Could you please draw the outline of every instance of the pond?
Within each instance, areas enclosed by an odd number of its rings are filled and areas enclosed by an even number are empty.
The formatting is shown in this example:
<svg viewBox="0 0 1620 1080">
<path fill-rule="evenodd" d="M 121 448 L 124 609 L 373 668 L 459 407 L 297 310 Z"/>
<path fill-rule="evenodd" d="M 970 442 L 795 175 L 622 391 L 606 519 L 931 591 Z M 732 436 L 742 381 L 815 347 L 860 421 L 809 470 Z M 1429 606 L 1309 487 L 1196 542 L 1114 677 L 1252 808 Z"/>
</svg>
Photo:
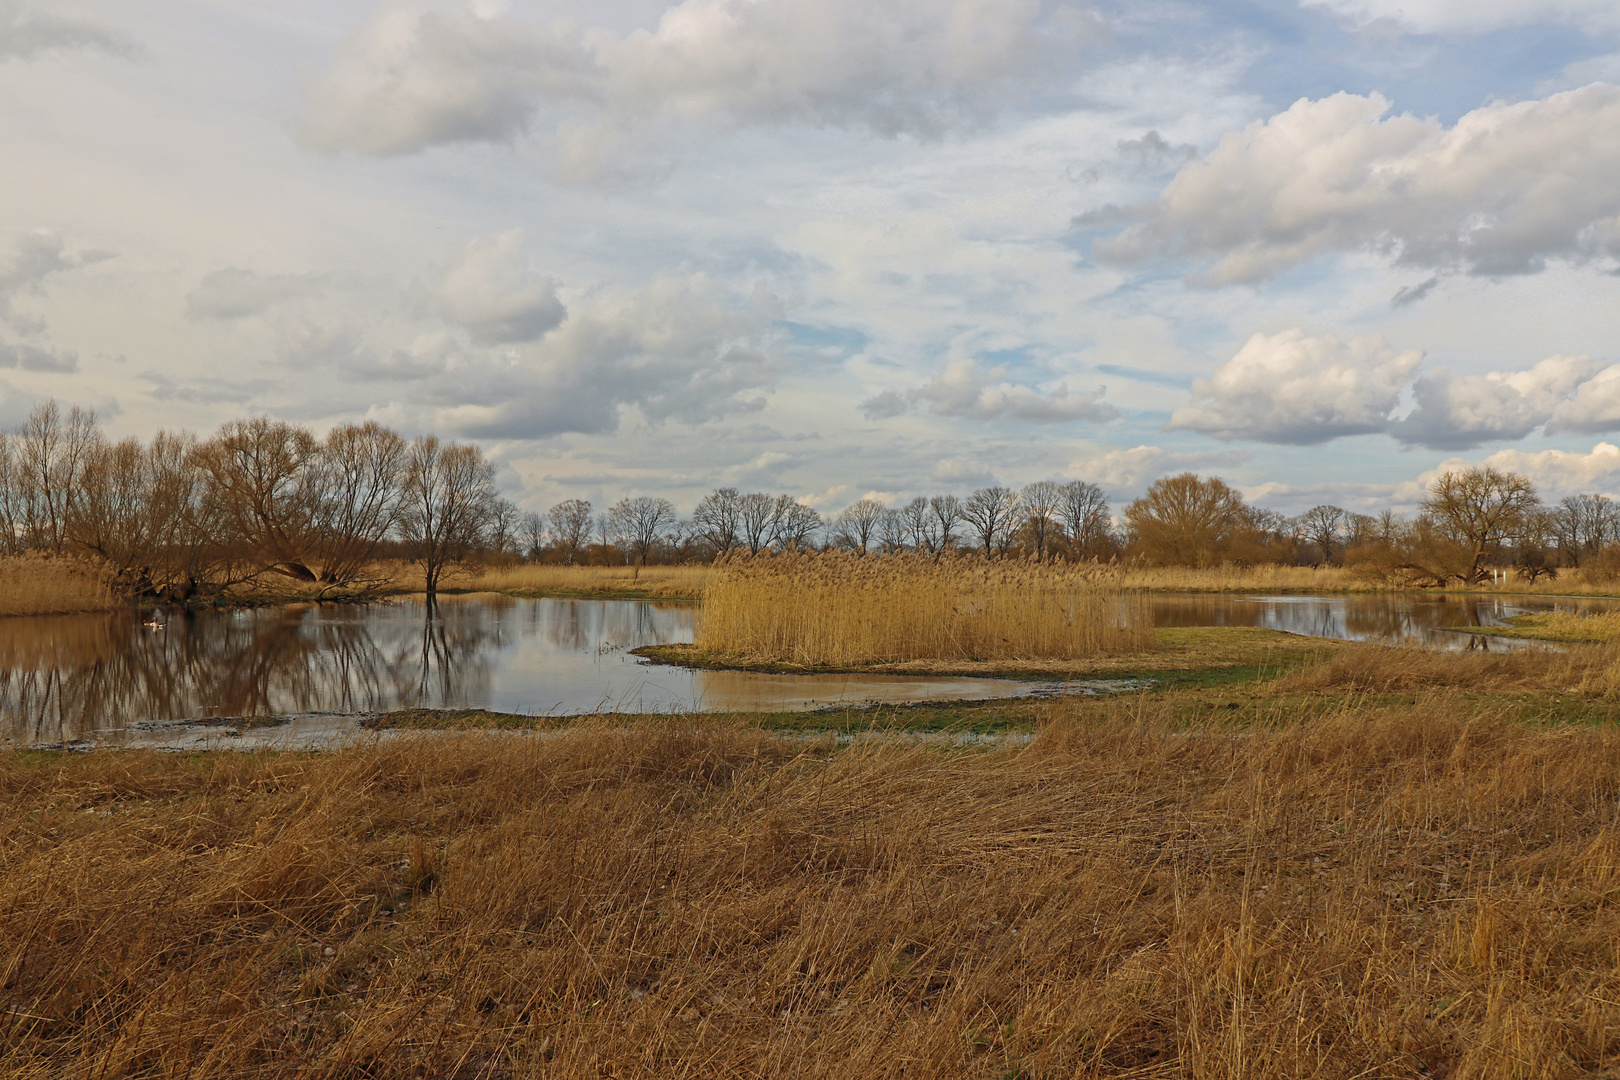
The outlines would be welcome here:
<svg viewBox="0 0 1620 1080">
<path fill-rule="evenodd" d="M 295 716 L 297 730 L 354 732 L 354 715 L 407 707 L 478 708 L 529 714 L 811 709 L 853 704 L 975 699 L 1117 689 L 1108 683 L 1037 683 L 1003 679 L 881 676 L 804 676 L 694 671 L 645 663 L 629 651 L 643 645 L 691 641 L 697 608 L 690 603 L 565 599 L 519 599 L 487 595 L 444 597 L 432 618 L 416 598 L 363 606 L 336 605 L 170 613 L 144 619 L 132 614 L 0 619 L 0 741 L 11 745 L 112 744 L 177 745 L 170 722 L 210 717 L 216 722 L 196 726 L 197 739 L 242 727 L 223 718 Z M 1556 607 L 1617 610 L 1615 601 L 1381 594 L 1333 597 L 1154 596 L 1155 623 L 1160 626 L 1260 626 L 1313 636 L 1404 641 L 1429 645 L 1502 647 L 1453 630 L 1458 626 L 1499 624 L 1506 616 Z"/>
</svg>

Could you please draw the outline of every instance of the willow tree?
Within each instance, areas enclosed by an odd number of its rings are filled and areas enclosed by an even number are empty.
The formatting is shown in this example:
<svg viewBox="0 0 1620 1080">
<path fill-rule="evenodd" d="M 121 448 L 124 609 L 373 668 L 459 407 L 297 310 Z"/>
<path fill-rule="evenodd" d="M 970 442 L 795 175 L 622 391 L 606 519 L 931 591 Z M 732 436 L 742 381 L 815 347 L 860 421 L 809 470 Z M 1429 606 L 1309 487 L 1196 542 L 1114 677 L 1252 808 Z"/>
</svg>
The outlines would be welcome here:
<svg viewBox="0 0 1620 1080">
<path fill-rule="evenodd" d="M 444 570 L 474 553 L 480 546 L 495 499 L 494 468 L 475 446 L 441 442 L 436 436 L 422 436 L 411 443 L 405 458 L 403 494 L 399 517 L 399 533 L 411 558 L 423 567 L 425 591 L 431 604 L 435 601 Z"/>
<path fill-rule="evenodd" d="M 1136 552 L 1151 564 L 1208 567 L 1234 560 L 1254 531 L 1249 510 L 1239 493 L 1217 478 L 1203 479 L 1190 472 L 1157 480 L 1143 497 L 1128 505 L 1124 515 Z"/>
<path fill-rule="evenodd" d="M 1518 539 L 1543 510 L 1533 484 L 1523 476 L 1486 466 L 1446 472 L 1434 481 L 1420 508 L 1437 541 L 1428 554 L 1445 562 L 1443 573 L 1470 585 L 1483 580 L 1485 558 L 1496 548 Z"/>
</svg>

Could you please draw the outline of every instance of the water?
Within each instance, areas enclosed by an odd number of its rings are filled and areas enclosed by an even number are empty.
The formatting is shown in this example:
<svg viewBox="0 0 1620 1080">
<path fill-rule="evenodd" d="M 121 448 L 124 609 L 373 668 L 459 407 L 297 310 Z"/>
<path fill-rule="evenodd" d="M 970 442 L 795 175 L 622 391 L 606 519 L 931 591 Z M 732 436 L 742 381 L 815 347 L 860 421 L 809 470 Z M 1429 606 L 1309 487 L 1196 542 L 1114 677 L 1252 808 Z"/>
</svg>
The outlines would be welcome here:
<svg viewBox="0 0 1620 1080">
<path fill-rule="evenodd" d="M 645 663 L 628 652 L 643 645 L 691 641 L 696 610 L 691 603 L 478 597 L 445 597 L 432 620 L 419 600 L 360 606 L 300 606 L 224 612 L 172 613 L 152 623 L 131 614 L 0 619 L 0 740 L 14 744 L 49 745 L 77 742 L 177 745 L 172 721 L 199 719 L 192 741 L 231 732 L 250 742 L 274 737 L 227 718 L 294 716 L 280 733 L 354 731 L 354 715 L 411 707 L 479 707 L 505 712 L 560 715 L 599 711 L 798 710 L 850 704 L 991 698 L 1118 688 L 1105 685 L 1035 683 L 996 679 L 881 676 L 805 676 L 695 671 Z M 1393 640 L 1450 647 L 1502 647 L 1454 628 L 1497 624 L 1515 614 L 1558 607 L 1585 611 L 1620 609 L 1616 601 L 1385 594 L 1329 597 L 1156 596 L 1153 609 L 1158 626 L 1257 626 L 1322 637 Z"/>
<path fill-rule="evenodd" d="M 1239 596 L 1204 594 L 1158 595 L 1153 598 L 1155 627 L 1246 626 L 1267 628 L 1300 635 L 1341 640 L 1383 641 L 1444 649 L 1519 648 L 1524 643 L 1459 632 L 1465 628 L 1500 626 L 1513 616 L 1556 610 L 1589 613 L 1620 611 L 1620 600 L 1538 596 L 1493 596 L 1429 593 L 1381 593 L 1316 597 L 1306 596 Z"/>
<path fill-rule="evenodd" d="M 432 619 L 420 599 L 359 606 L 335 605 L 172 613 L 144 621 L 133 614 L 0 619 L 0 740 L 22 745 L 56 745 L 80 742 L 177 745 L 170 721 L 295 715 L 287 733 L 354 729 L 354 721 L 330 715 L 375 713 L 410 707 L 477 708 L 537 715 L 624 712 L 799 710 L 855 704 L 1011 697 L 1054 691 L 1054 685 L 999 679 L 882 676 L 802 676 L 699 671 L 648 663 L 629 654 L 639 646 L 692 641 L 696 607 L 691 603 L 512 598 L 490 595 L 442 598 Z M 248 743 L 270 736 L 233 722 L 196 725 L 201 735 L 232 731 Z"/>
</svg>

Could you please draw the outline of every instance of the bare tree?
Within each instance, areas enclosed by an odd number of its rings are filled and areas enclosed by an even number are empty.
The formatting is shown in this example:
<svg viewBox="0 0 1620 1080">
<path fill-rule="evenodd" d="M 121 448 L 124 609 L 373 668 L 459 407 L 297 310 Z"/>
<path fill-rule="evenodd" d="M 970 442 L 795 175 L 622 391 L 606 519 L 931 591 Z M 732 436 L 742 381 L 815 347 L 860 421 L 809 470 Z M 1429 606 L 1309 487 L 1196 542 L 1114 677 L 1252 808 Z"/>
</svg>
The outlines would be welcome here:
<svg viewBox="0 0 1620 1080">
<path fill-rule="evenodd" d="M 1541 507 L 1533 484 L 1523 476 L 1489 467 L 1475 467 L 1442 474 L 1433 484 L 1420 508 L 1443 536 L 1461 549 L 1461 557 L 1450 572 L 1465 583 L 1472 584 L 1484 579 L 1483 563 L 1492 546 L 1516 539 Z"/>
<path fill-rule="evenodd" d="M 1345 528 L 1346 551 L 1373 542 L 1377 537 L 1379 526 L 1378 518 L 1370 515 L 1350 513 Z"/>
<path fill-rule="evenodd" d="M 877 531 L 879 540 L 885 552 L 897 552 L 903 550 L 907 541 L 906 520 L 899 510 L 891 508 L 884 510 L 880 516 Z"/>
<path fill-rule="evenodd" d="M 761 493 L 751 493 L 738 498 L 738 517 L 741 541 L 747 546 L 751 555 L 756 555 L 774 543 L 779 516 L 784 508 L 777 498 Z"/>
<path fill-rule="evenodd" d="M 316 456 L 315 509 L 310 551 L 320 566 L 319 581 L 330 585 L 347 585 L 357 581 L 376 560 L 383 544 L 398 522 L 407 445 L 399 434 L 374 422 L 336 427 L 323 441 Z"/>
<path fill-rule="evenodd" d="M 1101 556 L 1108 547 L 1111 521 L 1109 504 L 1101 488 L 1095 484 L 1076 480 L 1063 485 L 1061 489 L 1061 500 L 1057 512 L 1067 531 L 1069 541 L 1077 553 L 1096 558 Z"/>
<path fill-rule="evenodd" d="M 726 487 L 717 489 L 700 500 L 693 512 L 692 525 L 700 537 L 707 542 L 717 555 L 726 555 L 737 545 L 742 527 L 742 497 L 736 488 Z"/>
<path fill-rule="evenodd" d="M 589 541 L 592 531 L 592 506 L 587 500 L 571 499 L 552 505 L 547 514 L 553 538 L 564 554 L 565 564 L 573 565 L 581 547 Z"/>
<path fill-rule="evenodd" d="M 848 545 L 864 557 L 870 545 L 877 536 L 880 522 L 885 512 L 884 504 L 869 498 L 864 498 L 846 508 L 836 520 L 836 530 Z"/>
<path fill-rule="evenodd" d="M 311 566 L 321 496 L 317 442 L 306 429 L 261 417 L 225 424 L 213 439 L 198 448 L 197 459 L 208 478 L 208 492 L 230 532 L 232 541 L 257 558 L 263 568 L 307 583 L 319 580 Z"/>
<path fill-rule="evenodd" d="M 938 526 L 928 498 L 918 496 L 901 508 L 899 514 L 906 540 L 915 552 L 926 554 L 935 554 L 938 548 L 939 536 Z"/>
<path fill-rule="evenodd" d="M 66 548 L 68 524 L 90 457 L 102 441 L 94 411 L 74 406 L 64 415 L 54 400 L 34 407 L 18 435 L 18 451 L 15 464 L 19 482 L 20 526 L 29 548 L 59 553 Z"/>
<path fill-rule="evenodd" d="M 1565 498 L 1551 520 L 1554 536 L 1559 547 L 1567 552 L 1575 565 L 1620 538 L 1620 510 L 1613 501 L 1604 495 L 1582 494 Z"/>
<path fill-rule="evenodd" d="M 1056 518 L 1063 499 L 1063 490 L 1056 482 L 1043 480 L 1030 483 L 1023 488 L 1018 497 L 1030 538 L 1033 543 L 1037 560 L 1044 561 L 1051 536 L 1056 528 Z"/>
<path fill-rule="evenodd" d="M 1002 543 L 1015 518 L 1018 507 L 1018 496 L 1006 487 L 996 485 L 973 492 L 962 504 L 962 515 L 977 534 L 986 559 L 991 557 Z"/>
<path fill-rule="evenodd" d="M 1349 516 L 1344 509 L 1323 503 L 1308 510 L 1299 519 L 1300 527 L 1305 539 L 1316 546 L 1321 553 L 1321 562 L 1332 564 L 1335 559 L 1335 553 L 1343 543 L 1345 529 Z"/>
<path fill-rule="evenodd" d="M 522 548 L 523 557 L 531 562 L 540 559 L 546 538 L 545 518 L 537 512 L 529 511 L 523 514 L 519 524 L 519 538 Z"/>
<path fill-rule="evenodd" d="M 431 604 L 436 598 L 444 569 L 478 550 L 495 496 L 493 467 L 475 446 L 441 442 L 436 436 L 422 436 L 411 444 L 407 455 L 400 532 L 413 559 L 423 566 L 425 590 Z"/>
<path fill-rule="evenodd" d="M 640 496 L 623 499 L 609 510 L 610 528 L 643 567 L 647 564 L 650 554 L 668 529 L 675 525 L 678 520 L 675 508 L 669 500 L 650 496 Z"/>
<path fill-rule="evenodd" d="M 956 496 L 947 494 L 929 498 L 928 507 L 935 526 L 935 543 L 934 552 L 936 559 L 954 546 L 956 530 L 964 519 L 962 503 Z"/>
<path fill-rule="evenodd" d="M 518 543 L 521 512 L 517 506 L 503 497 L 496 497 L 489 506 L 484 530 L 485 542 L 492 553 L 498 556 L 509 556 L 516 553 Z"/>
<path fill-rule="evenodd" d="M 818 512 L 812 508 L 796 501 L 789 500 L 779 511 L 775 531 L 775 543 L 781 550 L 800 550 L 813 546 L 813 538 L 822 527 L 822 520 Z M 782 499 L 790 499 L 784 495 Z"/>
</svg>

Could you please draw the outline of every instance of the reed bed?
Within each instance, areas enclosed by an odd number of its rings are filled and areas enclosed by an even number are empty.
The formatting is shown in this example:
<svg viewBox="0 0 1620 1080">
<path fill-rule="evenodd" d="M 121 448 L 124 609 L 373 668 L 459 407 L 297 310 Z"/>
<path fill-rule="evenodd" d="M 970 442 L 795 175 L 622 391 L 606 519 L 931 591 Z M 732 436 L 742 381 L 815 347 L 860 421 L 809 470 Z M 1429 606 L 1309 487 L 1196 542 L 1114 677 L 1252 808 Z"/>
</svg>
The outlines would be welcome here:
<svg viewBox="0 0 1620 1080">
<path fill-rule="evenodd" d="M 112 575 L 100 564 L 88 559 L 31 555 L 0 558 L 0 616 L 58 614 L 109 611 L 128 606 L 127 598 L 116 590 Z"/>
<path fill-rule="evenodd" d="M 1146 650 L 1152 647 L 1152 619 L 1144 598 L 1124 593 L 1118 572 L 1091 564 L 1040 565 L 1018 561 L 989 561 L 968 557 L 929 558 L 909 555 L 859 557 L 837 552 L 736 558 L 718 561 L 705 585 L 695 638 L 695 648 L 704 653 L 747 661 L 840 666 L 916 660 L 1023 660 L 1080 658 Z"/>
<path fill-rule="evenodd" d="M 697 599 L 710 569 L 702 565 L 659 565 L 643 567 L 619 566 L 609 567 L 518 564 L 513 566 L 475 569 L 455 578 L 453 584 L 456 589 L 525 593 L 592 594 L 631 594 L 668 599 Z"/>
<path fill-rule="evenodd" d="M 1619 1065 L 1620 816 L 1620 730 L 1509 726 L 1442 695 L 1376 714 L 1348 709 L 1279 731 L 1176 730 L 1151 699 L 1107 704 L 1092 724 L 1055 702 L 1028 749 L 957 753 L 887 743 L 836 751 L 721 724 L 586 728 L 551 737 L 431 736 L 322 755 L 0 755 L 0 1074 L 19 1077 L 679 1077 L 1245 1077 L 1560 1078 L 1603 1073 Z"/>
<path fill-rule="evenodd" d="M 1266 565 L 1252 566 L 1227 565 L 1203 568 L 1170 566 L 1162 567 L 1127 565 L 1123 572 L 1123 584 L 1126 589 L 1178 592 L 1327 592 L 1364 591 L 1369 588 L 1367 581 L 1342 568 L 1328 567 Z"/>
</svg>

